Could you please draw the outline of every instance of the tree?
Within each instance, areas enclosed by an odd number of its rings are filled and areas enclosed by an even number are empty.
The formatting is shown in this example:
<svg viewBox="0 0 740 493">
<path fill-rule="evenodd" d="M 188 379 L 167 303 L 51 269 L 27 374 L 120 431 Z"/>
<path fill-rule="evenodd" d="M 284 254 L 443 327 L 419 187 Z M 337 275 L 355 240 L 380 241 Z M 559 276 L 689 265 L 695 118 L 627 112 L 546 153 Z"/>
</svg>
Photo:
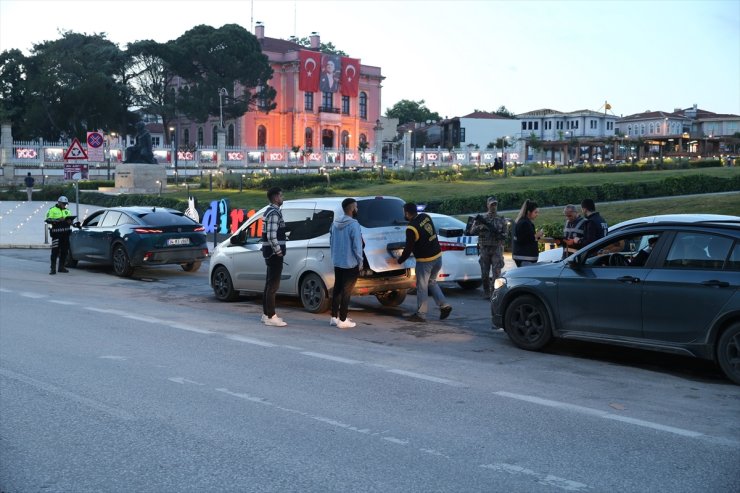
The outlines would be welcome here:
<svg viewBox="0 0 740 493">
<path fill-rule="evenodd" d="M 503 105 L 497 109 L 494 113 L 495 114 L 511 118 L 515 118 L 516 116 L 515 114 L 510 111 Z"/>
<path fill-rule="evenodd" d="M 126 58 L 123 52 L 103 34 L 81 34 L 68 31 L 63 33 L 61 39 L 35 44 L 27 61 L 27 84 L 25 116 L 23 132 L 50 140 L 56 140 L 64 136 L 83 138 L 88 130 L 109 128 L 126 119 L 129 114 L 125 96 L 127 91 L 121 76 Z"/>
<path fill-rule="evenodd" d="M 251 109 L 257 109 L 268 112 L 275 108 L 276 90 L 267 84 L 274 74 L 267 58 L 261 51 L 261 47 L 256 37 L 237 24 L 227 24 L 218 29 L 204 25 L 196 26 L 175 40 L 169 52 L 174 57 L 168 61 L 173 71 L 183 79 L 183 84 L 177 91 L 177 110 L 194 121 L 206 121 L 209 115 L 220 115 L 219 90 L 225 87 L 229 96 L 223 99 L 223 118 L 238 118 Z"/>
<path fill-rule="evenodd" d="M 349 56 L 343 51 L 338 49 L 330 42 L 327 43 L 321 42 L 320 43 L 319 51 L 325 53 L 337 55 L 342 56 Z M 302 37 L 295 42 L 300 45 L 306 47 L 310 47 L 311 43 L 310 38 L 306 37 Z"/>
<path fill-rule="evenodd" d="M 14 49 L 0 53 L 0 121 L 4 122 L 9 121 L 14 129 L 14 136 L 22 140 L 28 140 L 33 136 L 22 132 L 26 94 L 26 58 L 20 50 Z"/>
<path fill-rule="evenodd" d="M 387 109 L 385 116 L 388 118 L 398 118 L 400 125 L 410 122 L 424 122 L 428 120 L 440 121 L 441 117 L 438 113 L 430 111 L 424 104 L 425 100 L 413 101 L 404 99 L 398 102 L 392 107 Z"/>
</svg>

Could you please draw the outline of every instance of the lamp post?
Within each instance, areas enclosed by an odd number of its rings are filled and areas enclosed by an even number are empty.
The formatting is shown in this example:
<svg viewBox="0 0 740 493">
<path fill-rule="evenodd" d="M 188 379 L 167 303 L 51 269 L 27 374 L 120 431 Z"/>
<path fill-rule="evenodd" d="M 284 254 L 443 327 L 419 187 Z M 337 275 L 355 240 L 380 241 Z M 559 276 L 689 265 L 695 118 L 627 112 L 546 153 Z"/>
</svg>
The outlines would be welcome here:
<svg viewBox="0 0 740 493">
<path fill-rule="evenodd" d="M 346 151 L 347 147 L 349 144 L 349 139 L 351 136 L 351 134 L 346 134 L 343 139 L 343 144 L 342 148 L 343 156 L 342 170 L 345 171 L 346 169 Z"/>
<path fill-rule="evenodd" d="M 239 190 L 240 194 L 243 190 L 243 181 L 245 177 L 245 175 L 243 174 L 240 175 L 240 181 Z"/>
<path fill-rule="evenodd" d="M 224 96 L 228 96 L 228 92 L 225 87 L 224 89 L 223 87 L 218 90 L 220 107 L 220 128 L 224 129 L 223 116 L 223 98 Z"/>
<path fill-rule="evenodd" d="M 162 192 L 162 183 L 159 179 L 158 181 L 157 179 L 156 184 L 158 184 L 159 189 L 158 196 L 162 197 L 161 196 Z"/>
<path fill-rule="evenodd" d="M 382 153 L 382 133 L 383 127 L 379 119 L 376 119 L 376 124 L 373 129 L 375 133 L 376 143 L 376 149 L 375 153 L 376 157 L 376 163 L 380 162 L 379 163 L 380 167 L 380 177 L 383 178 L 384 164 Z"/>
<path fill-rule="evenodd" d="M 40 165 L 42 177 L 42 187 L 45 186 L 45 179 L 46 177 L 44 173 L 44 165 L 42 162 Z"/>
<path fill-rule="evenodd" d="M 209 192 L 212 192 L 213 190 L 213 170 L 210 170 L 209 173 Z"/>
<path fill-rule="evenodd" d="M 172 142 L 173 148 L 174 175 L 176 188 L 178 184 L 178 136 L 177 127 L 169 127 L 169 128 L 173 136 Z"/>
<path fill-rule="evenodd" d="M 504 136 L 501 141 L 502 155 L 502 165 L 505 179 L 508 175 L 507 168 L 505 156 L 505 150 L 507 146 L 507 144 L 508 136 Z"/>
<path fill-rule="evenodd" d="M 415 127 L 414 129 L 410 131 L 411 135 L 411 141 L 413 157 L 413 176 L 415 176 L 416 166 L 416 158 L 415 137 Z M 415 122 L 414 125 L 415 126 Z"/>
</svg>

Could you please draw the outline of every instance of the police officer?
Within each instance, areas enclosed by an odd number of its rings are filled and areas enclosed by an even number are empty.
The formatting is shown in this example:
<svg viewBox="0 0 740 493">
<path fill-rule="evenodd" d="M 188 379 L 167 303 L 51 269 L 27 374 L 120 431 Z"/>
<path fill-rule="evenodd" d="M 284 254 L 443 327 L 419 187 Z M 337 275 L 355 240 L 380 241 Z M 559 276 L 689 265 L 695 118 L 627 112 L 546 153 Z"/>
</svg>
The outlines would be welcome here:
<svg viewBox="0 0 740 493">
<path fill-rule="evenodd" d="M 52 240 L 51 257 L 51 266 L 49 274 L 53 276 L 57 272 L 64 273 L 70 272 L 65 267 L 65 263 L 69 250 L 69 239 L 71 231 L 71 227 L 72 217 L 70 212 L 67 208 L 69 201 L 66 196 L 60 196 L 56 204 L 48 210 L 45 222 L 50 224 L 50 232 Z M 58 269 L 56 268 L 57 262 L 58 257 Z"/>
<path fill-rule="evenodd" d="M 504 264 L 504 248 L 507 235 L 507 222 L 505 218 L 497 214 L 498 201 L 495 195 L 487 198 L 487 214 L 476 216 L 471 228 L 470 234 L 478 235 L 479 261 L 484 293 L 484 297 L 490 298 L 492 284 L 491 271 L 493 267 L 493 280 L 499 277 Z"/>
<path fill-rule="evenodd" d="M 585 223 L 586 219 L 579 215 L 575 205 L 570 204 L 565 206 L 563 213 L 566 218 L 563 230 L 563 238 L 561 242 L 563 249 L 563 258 L 566 258 L 577 251 L 584 235 Z"/>
<path fill-rule="evenodd" d="M 586 246 L 607 235 L 608 231 L 608 223 L 601 217 L 600 213 L 596 211 L 596 207 L 593 199 L 587 198 L 582 201 L 581 206 L 583 214 L 586 220 L 584 224 L 584 237 L 577 243 L 579 248 Z"/>
</svg>

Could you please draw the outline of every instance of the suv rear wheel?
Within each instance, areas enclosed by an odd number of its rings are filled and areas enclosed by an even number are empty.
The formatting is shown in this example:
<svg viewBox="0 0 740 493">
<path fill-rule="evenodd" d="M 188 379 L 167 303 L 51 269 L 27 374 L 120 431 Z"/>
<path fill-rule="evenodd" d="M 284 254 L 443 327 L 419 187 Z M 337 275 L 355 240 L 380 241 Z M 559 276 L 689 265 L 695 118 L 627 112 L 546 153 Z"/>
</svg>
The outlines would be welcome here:
<svg viewBox="0 0 740 493">
<path fill-rule="evenodd" d="M 735 322 L 723 332 L 718 342 L 717 349 L 717 360 L 721 368 L 728 378 L 737 384 L 740 384 L 740 322 Z"/>
<path fill-rule="evenodd" d="M 300 281 L 300 295 L 301 301 L 305 309 L 312 313 L 321 313 L 329 310 L 330 301 L 326 287 L 320 277 L 314 273 L 309 273 Z"/>
<path fill-rule="evenodd" d="M 405 299 L 407 294 L 407 290 L 401 289 L 378 294 L 376 294 L 376 297 L 380 303 L 384 306 L 393 307 L 398 306 L 403 303 Z"/>
</svg>

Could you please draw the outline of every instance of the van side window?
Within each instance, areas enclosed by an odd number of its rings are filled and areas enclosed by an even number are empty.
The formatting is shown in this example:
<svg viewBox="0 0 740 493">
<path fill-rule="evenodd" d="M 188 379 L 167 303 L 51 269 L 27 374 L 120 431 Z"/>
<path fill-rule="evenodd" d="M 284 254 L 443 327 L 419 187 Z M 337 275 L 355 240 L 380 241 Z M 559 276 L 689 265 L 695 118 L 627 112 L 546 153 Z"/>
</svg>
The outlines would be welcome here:
<svg viewBox="0 0 740 493">
<path fill-rule="evenodd" d="M 312 219 L 314 213 L 314 209 L 289 209 L 282 211 L 284 220 L 286 225 L 288 240 L 290 241 L 305 240 L 310 238 L 310 234 Z"/>
<path fill-rule="evenodd" d="M 319 210 L 314 213 L 313 218 L 311 222 L 309 234 L 309 238 L 316 238 L 329 233 L 334 217 L 334 212 L 330 210 Z"/>
</svg>

